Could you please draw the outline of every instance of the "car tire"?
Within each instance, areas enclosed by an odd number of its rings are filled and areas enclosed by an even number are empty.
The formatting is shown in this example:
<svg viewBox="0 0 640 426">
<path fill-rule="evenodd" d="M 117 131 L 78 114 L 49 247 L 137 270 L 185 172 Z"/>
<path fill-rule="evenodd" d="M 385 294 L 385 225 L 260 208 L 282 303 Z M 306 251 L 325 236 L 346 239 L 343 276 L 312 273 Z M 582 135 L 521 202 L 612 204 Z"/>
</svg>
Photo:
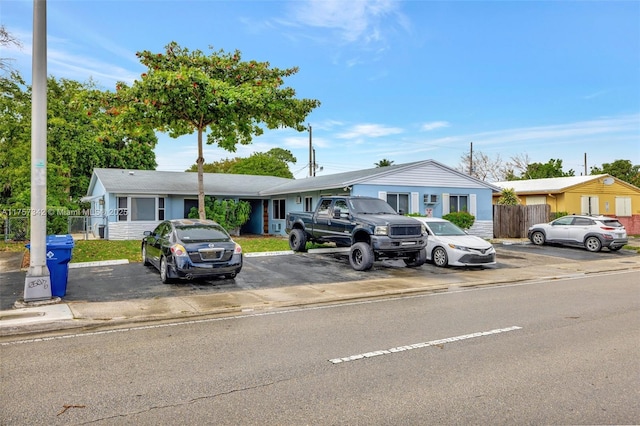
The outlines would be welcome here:
<svg viewBox="0 0 640 426">
<path fill-rule="evenodd" d="M 437 247 L 433 250 L 432 255 L 432 260 L 435 266 L 440 267 L 444 267 L 448 266 L 448 257 L 447 253 L 445 249 L 441 247 Z"/>
<path fill-rule="evenodd" d="M 168 284 L 172 282 L 172 280 L 169 276 L 169 269 L 166 257 L 162 256 L 160 262 L 160 277 L 163 284 Z"/>
<path fill-rule="evenodd" d="M 146 253 L 146 244 L 142 244 L 141 251 L 142 260 L 143 266 L 149 266 L 150 264 L 150 262 L 148 260 Z"/>
<path fill-rule="evenodd" d="M 602 248 L 602 244 L 598 237 L 592 236 L 590 237 L 589 237 L 585 240 L 584 245 L 587 250 L 591 252 L 599 252 Z"/>
<path fill-rule="evenodd" d="M 426 261 L 427 256 L 426 249 L 423 248 L 423 249 L 415 253 L 412 257 L 408 259 L 404 259 L 404 261 L 407 267 L 419 267 L 423 265 Z"/>
<path fill-rule="evenodd" d="M 350 250 L 349 257 L 349 261 L 352 268 L 357 271 L 364 271 L 369 270 L 373 266 L 374 260 L 374 254 L 372 249 L 370 245 L 364 242 L 358 242 L 353 245 Z"/>
<path fill-rule="evenodd" d="M 540 231 L 536 231 L 532 233 L 530 238 L 531 242 L 535 245 L 542 245 L 544 244 L 546 239 L 544 234 Z"/>
<path fill-rule="evenodd" d="M 300 229 L 293 229 L 289 235 L 289 245 L 291 249 L 295 252 L 306 252 L 306 235 L 304 231 Z"/>
</svg>

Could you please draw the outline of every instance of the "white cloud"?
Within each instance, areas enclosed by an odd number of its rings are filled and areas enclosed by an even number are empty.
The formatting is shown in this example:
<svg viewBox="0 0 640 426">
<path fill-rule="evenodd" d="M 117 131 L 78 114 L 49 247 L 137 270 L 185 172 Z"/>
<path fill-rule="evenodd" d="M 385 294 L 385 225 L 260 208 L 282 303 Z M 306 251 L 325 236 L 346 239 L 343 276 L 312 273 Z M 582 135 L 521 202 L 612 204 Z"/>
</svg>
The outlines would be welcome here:
<svg viewBox="0 0 640 426">
<path fill-rule="evenodd" d="M 336 137 L 342 139 L 358 139 L 363 137 L 374 138 L 382 137 L 397 134 L 403 133 L 403 129 L 396 127 L 389 127 L 377 124 L 361 124 L 352 126 L 350 130 L 337 134 Z"/>
<path fill-rule="evenodd" d="M 445 121 L 436 121 L 434 122 L 424 123 L 421 127 L 422 132 L 423 131 L 431 131 L 439 128 L 443 128 L 450 127 L 450 123 L 449 123 Z"/>
<path fill-rule="evenodd" d="M 294 2 L 293 17 L 300 25 L 326 29 L 332 29 L 338 31 L 345 42 L 364 41 L 371 42 L 380 41 L 381 37 L 380 23 L 383 18 L 397 12 L 398 2 L 390 0 L 363 0 L 359 1 L 345 0 L 311 0 L 303 2 Z"/>
</svg>

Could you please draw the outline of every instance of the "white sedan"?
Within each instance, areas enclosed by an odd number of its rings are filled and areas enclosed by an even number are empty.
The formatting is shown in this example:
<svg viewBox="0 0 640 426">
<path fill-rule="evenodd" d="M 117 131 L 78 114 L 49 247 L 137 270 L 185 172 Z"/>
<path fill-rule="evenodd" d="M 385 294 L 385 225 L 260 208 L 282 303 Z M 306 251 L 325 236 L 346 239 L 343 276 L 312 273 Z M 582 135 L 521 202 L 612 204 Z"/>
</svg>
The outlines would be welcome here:
<svg viewBox="0 0 640 426">
<path fill-rule="evenodd" d="M 427 260 L 432 261 L 437 267 L 456 266 L 483 266 L 496 264 L 496 253 L 492 244 L 485 240 L 479 237 L 470 235 L 454 224 L 444 219 L 438 218 L 414 217 L 424 223 L 428 233 L 427 254 Z"/>
</svg>

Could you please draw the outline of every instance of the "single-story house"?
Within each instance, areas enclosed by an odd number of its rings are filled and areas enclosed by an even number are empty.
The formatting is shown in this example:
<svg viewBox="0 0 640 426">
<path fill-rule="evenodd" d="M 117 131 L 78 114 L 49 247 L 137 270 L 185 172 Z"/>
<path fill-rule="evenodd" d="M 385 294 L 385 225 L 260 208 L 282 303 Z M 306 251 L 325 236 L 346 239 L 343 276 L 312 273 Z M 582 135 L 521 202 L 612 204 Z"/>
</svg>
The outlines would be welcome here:
<svg viewBox="0 0 640 426">
<path fill-rule="evenodd" d="M 216 198 L 242 200 L 250 203 L 252 210 L 250 219 L 240 230 L 240 234 L 285 235 L 285 215 L 291 211 L 312 211 L 320 196 L 333 195 L 374 196 L 385 200 L 398 211 L 440 217 L 450 212 L 467 211 L 477 217 L 470 233 L 487 238 L 493 237 L 492 196 L 501 188 L 469 176 L 433 160 L 425 160 L 416 162 L 328 175 L 294 179 L 264 176 L 204 173 L 205 194 Z M 197 173 L 141 170 L 106 169 L 100 168 L 94 170 L 87 193 L 83 200 L 91 202 L 91 228 L 95 234 L 107 239 L 140 239 L 146 230 L 152 230 L 161 220 L 187 217 L 192 207 L 197 207 Z"/>
<path fill-rule="evenodd" d="M 607 174 L 591 175 L 497 182 L 493 184 L 503 189 L 513 189 L 523 205 L 548 204 L 552 213 L 603 215 L 615 217 L 624 225 L 628 233 L 633 235 L 640 234 L 640 188 Z M 497 193 L 493 195 L 494 205 L 501 194 Z"/>
</svg>

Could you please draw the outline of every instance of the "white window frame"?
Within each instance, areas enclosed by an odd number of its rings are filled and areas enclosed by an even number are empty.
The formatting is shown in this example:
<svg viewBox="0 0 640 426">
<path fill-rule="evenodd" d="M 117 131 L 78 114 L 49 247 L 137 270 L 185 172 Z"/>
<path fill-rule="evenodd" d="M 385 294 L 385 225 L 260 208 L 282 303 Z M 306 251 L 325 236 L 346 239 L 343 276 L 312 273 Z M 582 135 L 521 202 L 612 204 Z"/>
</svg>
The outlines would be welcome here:
<svg viewBox="0 0 640 426">
<path fill-rule="evenodd" d="M 166 197 L 160 196 L 126 196 L 116 196 L 117 211 L 116 216 L 117 222 L 135 222 L 154 221 L 158 221 L 160 216 L 159 212 L 162 210 L 165 214 L 164 216 L 166 219 Z M 131 217 L 132 211 L 132 199 L 154 199 L 154 219 L 133 220 Z M 126 207 L 120 207 L 120 199 L 126 199 Z M 163 207 L 160 207 L 160 199 L 163 199 Z M 121 219 L 122 216 L 126 216 L 126 220 Z"/>
</svg>

